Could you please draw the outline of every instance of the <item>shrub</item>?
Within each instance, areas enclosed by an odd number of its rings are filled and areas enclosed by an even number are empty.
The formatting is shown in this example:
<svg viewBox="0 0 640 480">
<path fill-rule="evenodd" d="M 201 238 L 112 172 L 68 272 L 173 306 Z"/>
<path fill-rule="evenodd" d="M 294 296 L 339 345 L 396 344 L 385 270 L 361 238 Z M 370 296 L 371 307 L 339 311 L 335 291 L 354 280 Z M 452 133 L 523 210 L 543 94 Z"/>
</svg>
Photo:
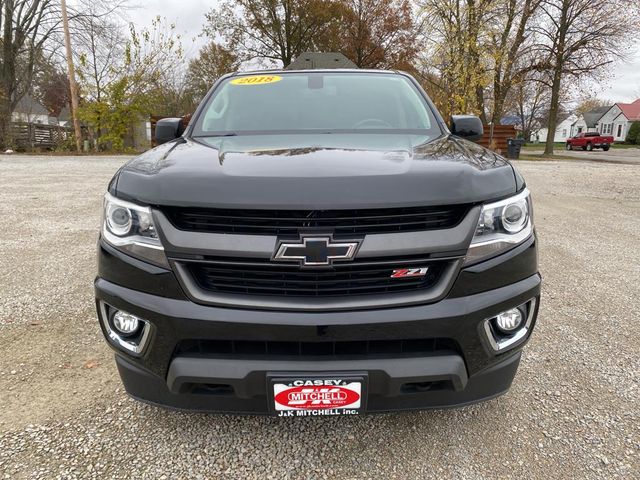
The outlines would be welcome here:
<svg viewBox="0 0 640 480">
<path fill-rule="evenodd" d="M 637 121 L 632 123 L 631 127 L 630 127 L 625 140 L 626 143 L 640 145 L 640 122 Z"/>
</svg>

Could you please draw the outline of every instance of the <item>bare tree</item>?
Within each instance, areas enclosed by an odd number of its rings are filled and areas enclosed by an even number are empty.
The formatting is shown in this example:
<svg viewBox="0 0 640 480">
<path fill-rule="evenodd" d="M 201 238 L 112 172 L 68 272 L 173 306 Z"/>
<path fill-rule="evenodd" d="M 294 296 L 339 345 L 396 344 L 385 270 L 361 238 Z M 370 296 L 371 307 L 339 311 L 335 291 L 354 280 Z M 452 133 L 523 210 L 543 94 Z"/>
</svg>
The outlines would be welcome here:
<svg viewBox="0 0 640 480">
<path fill-rule="evenodd" d="M 46 64 L 55 65 L 64 61 L 62 45 L 60 0 L 0 0 L 0 145 L 8 145 L 11 140 L 8 136 L 10 131 L 9 126 L 12 111 L 25 94 L 34 91 L 34 78 L 41 73 L 38 68 Z M 80 22 L 91 18 L 96 19 L 113 16 L 115 11 L 126 9 L 127 0 L 81 0 L 74 7 L 69 9 L 69 18 L 72 28 Z M 74 45 L 86 45 L 83 41 L 74 40 Z"/>
<path fill-rule="evenodd" d="M 505 112 L 505 102 L 513 86 L 525 81 L 527 72 L 533 68 L 530 63 L 521 60 L 528 57 L 533 43 L 533 35 L 531 35 L 531 25 L 535 21 L 541 0 L 505 0 L 502 5 L 497 5 L 496 14 L 491 20 L 488 49 L 490 53 L 489 60 L 491 64 L 490 69 L 492 73 L 491 92 L 492 96 L 491 121 L 497 125 Z"/>
<path fill-rule="evenodd" d="M 512 88 L 511 96 L 514 104 L 514 108 L 520 120 L 524 139 L 528 142 L 530 139 L 533 131 L 541 129 L 546 123 L 548 115 L 548 108 L 550 97 L 550 90 L 546 82 L 541 80 L 542 73 L 531 72 Z"/>
<path fill-rule="evenodd" d="M 0 0 L 0 30 L 2 34 L 0 44 L 0 146 L 7 146 L 12 141 L 9 137 L 9 124 L 13 110 L 21 99 L 31 89 L 35 66 L 38 60 L 43 54 L 46 44 L 53 36 L 59 25 L 59 9 L 57 3 L 52 0 Z"/>
<path fill-rule="evenodd" d="M 92 100 L 101 101 L 104 91 L 115 78 L 114 71 L 122 61 L 126 42 L 123 32 L 122 24 L 114 21 L 108 17 L 90 15 L 77 18 L 73 26 L 74 42 L 77 47 L 75 51 L 79 77 L 83 85 L 83 95 L 87 98 Z"/>
<path fill-rule="evenodd" d="M 586 76 L 596 77 L 603 72 L 603 68 L 621 58 L 626 53 L 625 49 L 632 45 L 631 37 L 638 34 L 640 3 L 636 0 L 620 0 L 616 2 L 595 2 L 591 0 L 542 0 L 541 5 L 542 19 L 534 30 L 538 37 L 536 48 L 539 57 L 537 69 L 549 71 L 551 95 L 549 110 L 548 131 L 554 133 L 557 126 L 562 87 L 570 79 L 579 79 Z M 554 137 L 551 133 L 547 138 L 544 154 L 553 155 Z"/>
</svg>

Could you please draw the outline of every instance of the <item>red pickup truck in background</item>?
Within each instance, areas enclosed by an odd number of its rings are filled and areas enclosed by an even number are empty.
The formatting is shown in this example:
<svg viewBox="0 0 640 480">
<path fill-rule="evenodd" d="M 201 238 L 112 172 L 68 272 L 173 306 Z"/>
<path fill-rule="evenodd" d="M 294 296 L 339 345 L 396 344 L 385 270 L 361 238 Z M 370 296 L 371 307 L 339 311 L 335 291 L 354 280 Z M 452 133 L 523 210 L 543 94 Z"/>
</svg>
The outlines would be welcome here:
<svg viewBox="0 0 640 480">
<path fill-rule="evenodd" d="M 609 150 L 610 146 L 614 141 L 613 136 L 603 136 L 596 132 L 582 132 L 571 138 L 567 139 L 566 144 L 566 149 L 569 150 L 579 147 L 583 150 L 591 151 L 595 148 L 601 148 L 605 151 Z"/>
</svg>

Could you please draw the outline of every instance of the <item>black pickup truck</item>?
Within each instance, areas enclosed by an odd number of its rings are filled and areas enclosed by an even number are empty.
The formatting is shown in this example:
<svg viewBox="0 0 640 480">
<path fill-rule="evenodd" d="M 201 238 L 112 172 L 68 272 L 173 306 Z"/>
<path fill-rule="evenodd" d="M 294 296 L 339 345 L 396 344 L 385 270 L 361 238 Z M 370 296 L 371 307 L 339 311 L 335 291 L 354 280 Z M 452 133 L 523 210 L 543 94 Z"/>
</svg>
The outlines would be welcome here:
<svg viewBox="0 0 640 480">
<path fill-rule="evenodd" d="M 496 397 L 509 389 L 537 317 L 541 284 L 530 194 L 521 175 L 505 158 L 472 142 L 483 134 L 478 117 L 455 116 L 448 127 L 416 80 L 400 71 L 340 70 L 270 71 L 226 75 L 213 86 L 186 127 L 180 119 L 164 119 L 156 126 L 157 147 L 128 162 L 114 175 L 104 199 L 104 220 L 98 245 L 98 276 L 94 284 L 100 325 L 114 353 L 126 391 L 139 400 L 179 409 L 283 416 L 355 415 L 359 413 L 460 406 Z"/>
</svg>

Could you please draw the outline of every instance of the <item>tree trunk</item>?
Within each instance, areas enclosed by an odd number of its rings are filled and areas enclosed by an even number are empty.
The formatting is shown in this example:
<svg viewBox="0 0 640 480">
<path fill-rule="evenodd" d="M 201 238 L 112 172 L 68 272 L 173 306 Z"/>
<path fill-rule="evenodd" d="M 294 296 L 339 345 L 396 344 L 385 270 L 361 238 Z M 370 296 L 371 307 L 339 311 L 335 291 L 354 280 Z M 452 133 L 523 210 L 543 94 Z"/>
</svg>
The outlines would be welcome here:
<svg viewBox="0 0 640 480">
<path fill-rule="evenodd" d="M 557 43 L 555 51 L 553 67 L 553 78 L 551 90 L 551 96 L 548 123 L 548 129 L 544 155 L 553 155 L 554 151 L 554 143 L 560 99 L 560 88 L 566 60 L 565 55 L 565 44 L 570 24 L 568 18 L 570 8 L 572 4 L 569 0 L 563 0 L 559 19 L 557 21 L 558 26 Z"/>
<path fill-rule="evenodd" d="M 562 63 L 557 63 L 554 67 L 554 75 L 552 84 L 550 108 L 547 128 L 548 129 L 544 153 L 544 155 L 553 155 L 554 151 L 554 145 L 555 133 L 557 125 L 557 121 L 559 106 L 562 69 Z"/>
<path fill-rule="evenodd" d="M 485 110 L 484 99 L 484 88 L 480 85 L 476 85 L 476 108 L 479 112 L 479 116 L 483 124 L 487 124 L 487 118 Z M 500 123 L 498 122 L 496 125 Z"/>
<path fill-rule="evenodd" d="M 11 146 L 11 139 L 9 138 L 12 109 L 13 88 L 15 75 L 15 63 L 12 45 L 12 36 L 13 1 L 4 2 L 3 25 L 0 25 L 3 34 L 1 43 L 2 51 L 2 69 L 0 72 L 0 147 L 5 148 Z"/>
<path fill-rule="evenodd" d="M 81 128 L 78 116 L 79 104 L 77 83 L 76 83 L 69 29 L 66 2 L 66 0 L 61 0 L 61 8 L 63 24 L 65 45 L 66 51 L 68 70 L 68 75 L 70 90 L 72 109 L 71 113 L 74 127 L 75 141 L 78 154 L 82 151 L 82 139 Z"/>
<path fill-rule="evenodd" d="M 503 114 L 504 104 L 505 99 L 502 94 L 502 90 L 500 80 L 496 79 L 494 82 L 494 105 L 491 120 L 495 126 L 499 124 Z"/>
<path fill-rule="evenodd" d="M 12 143 L 12 139 L 10 137 L 10 133 L 11 113 L 10 102 L 3 98 L 0 102 L 0 149 L 4 150 L 5 149 L 11 147 Z"/>
</svg>

